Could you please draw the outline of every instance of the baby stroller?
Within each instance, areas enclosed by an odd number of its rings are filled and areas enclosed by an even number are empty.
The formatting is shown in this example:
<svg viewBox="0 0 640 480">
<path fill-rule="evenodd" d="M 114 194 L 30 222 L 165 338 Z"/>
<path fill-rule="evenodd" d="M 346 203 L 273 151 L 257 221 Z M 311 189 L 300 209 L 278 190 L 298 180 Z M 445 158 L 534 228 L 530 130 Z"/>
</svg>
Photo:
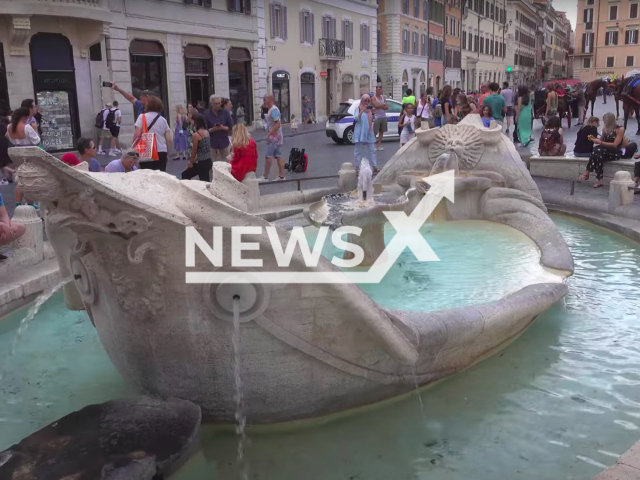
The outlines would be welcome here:
<svg viewBox="0 0 640 480">
<path fill-rule="evenodd" d="M 304 149 L 292 148 L 290 152 L 289 160 L 285 165 L 285 169 L 295 173 L 301 173 L 307 171 L 308 161 L 308 157 Z"/>
</svg>

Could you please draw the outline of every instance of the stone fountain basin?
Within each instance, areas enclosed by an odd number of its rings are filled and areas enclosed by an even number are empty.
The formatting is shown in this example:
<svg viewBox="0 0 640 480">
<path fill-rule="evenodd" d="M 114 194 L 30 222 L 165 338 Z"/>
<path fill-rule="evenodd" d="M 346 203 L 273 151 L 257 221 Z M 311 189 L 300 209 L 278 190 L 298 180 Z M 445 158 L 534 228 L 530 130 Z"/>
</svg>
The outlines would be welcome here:
<svg viewBox="0 0 640 480">
<path fill-rule="evenodd" d="M 262 261 L 262 267 L 247 267 L 240 270 L 340 272 L 322 257 L 316 267 L 306 267 L 297 253 L 288 269 L 279 267 L 264 228 L 272 225 L 215 197 L 204 182 L 180 181 L 168 174 L 143 170 L 127 174 L 87 173 L 75 170 L 34 146 L 11 150 L 10 155 L 20 159 L 19 183 L 28 200 L 39 200 L 46 214 L 46 227 L 64 276 L 72 276 L 106 351 L 120 373 L 135 386 L 158 396 L 183 398 L 199 405 L 206 421 L 235 422 L 232 333 L 234 327 L 217 294 L 220 284 L 186 284 L 186 272 L 218 270 L 198 251 L 193 269 L 185 267 L 185 226 L 193 226 L 211 246 L 213 226 L 223 227 L 223 268 L 228 269 L 232 226 L 263 227 L 262 233 L 245 237 L 259 245 L 261 250 L 244 250 L 242 258 Z M 559 282 L 530 285 L 495 302 L 434 312 L 409 312 L 382 308 L 354 284 L 254 283 L 245 287 L 253 293 L 254 304 L 241 314 L 242 372 L 248 423 L 269 423 L 315 417 L 383 400 L 456 373 L 504 347 L 524 331 L 534 318 L 564 296 L 568 287 Z M 283 247 L 289 239 L 289 233 L 276 228 Z"/>
</svg>

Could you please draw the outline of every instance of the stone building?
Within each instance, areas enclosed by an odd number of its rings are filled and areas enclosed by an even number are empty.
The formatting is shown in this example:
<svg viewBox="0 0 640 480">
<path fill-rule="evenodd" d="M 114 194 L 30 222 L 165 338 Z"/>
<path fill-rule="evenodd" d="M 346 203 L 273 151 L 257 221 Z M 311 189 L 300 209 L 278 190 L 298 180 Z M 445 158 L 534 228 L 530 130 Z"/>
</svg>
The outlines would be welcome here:
<svg viewBox="0 0 640 480">
<path fill-rule="evenodd" d="M 444 84 L 444 63 L 445 51 L 444 44 L 445 4 L 439 1 L 415 0 L 379 0 L 378 19 L 379 37 L 378 72 L 385 94 L 400 99 L 408 88 L 419 94 L 431 84 L 437 92 Z"/>
<path fill-rule="evenodd" d="M 129 102 L 109 88 L 102 87 L 102 82 L 113 80 L 123 89 L 137 96 L 141 90 L 149 90 L 161 98 L 165 105 L 165 114 L 173 128 L 176 106 L 203 101 L 207 106 L 209 96 L 214 93 L 231 98 L 235 106 L 243 104 L 250 121 L 259 118 L 261 98 L 266 92 L 266 51 L 263 31 L 265 10 L 261 0 L 68 0 L 63 2 L 50 0 L 0 0 L 0 102 L 7 102 L 15 109 L 24 98 L 35 98 L 43 116 L 42 135 L 45 148 L 50 151 L 72 149 L 79 136 L 94 136 L 94 118 L 105 103 L 118 99 L 123 117 L 122 146 L 130 142 L 133 134 L 134 110 Z"/>
<path fill-rule="evenodd" d="M 536 48 L 537 36 L 541 23 L 534 3 L 530 0 L 507 0 L 506 48 L 507 52 L 505 63 L 507 67 L 511 67 L 511 72 L 506 72 L 506 81 L 514 85 L 533 85 L 538 79 L 536 67 Z"/>
<path fill-rule="evenodd" d="M 589 81 L 599 78 L 625 75 L 629 72 L 640 68 L 640 48 L 638 48 L 640 23 L 640 3 L 636 0 L 622 0 L 615 2 L 607 2 L 600 0 L 578 0 L 578 9 L 576 30 L 575 51 L 573 58 L 574 75 L 584 81 Z"/>
<path fill-rule="evenodd" d="M 486 82 L 496 82 L 500 84 L 506 79 L 506 68 L 505 64 L 506 52 L 506 0 L 466 0 L 463 10 L 462 19 L 462 81 L 464 89 L 473 91 L 478 90 L 481 83 Z"/>
<path fill-rule="evenodd" d="M 444 73 L 445 83 L 454 87 L 462 87 L 461 66 L 461 43 L 462 19 L 461 0 L 447 0 L 446 5 L 445 34 L 445 56 Z"/>
<path fill-rule="evenodd" d="M 375 3 L 371 0 L 258 0 L 264 2 L 265 20 L 265 36 L 261 35 L 266 45 L 266 69 L 267 89 L 274 93 L 284 121 L 288 122 L 293 113 L 300 120 L 304 106 L 319 120 L 323 120 L 338 107 L 340 102 L 359 97 L 374 90 L 377 79 L 377 15 Z"/>
</svg>

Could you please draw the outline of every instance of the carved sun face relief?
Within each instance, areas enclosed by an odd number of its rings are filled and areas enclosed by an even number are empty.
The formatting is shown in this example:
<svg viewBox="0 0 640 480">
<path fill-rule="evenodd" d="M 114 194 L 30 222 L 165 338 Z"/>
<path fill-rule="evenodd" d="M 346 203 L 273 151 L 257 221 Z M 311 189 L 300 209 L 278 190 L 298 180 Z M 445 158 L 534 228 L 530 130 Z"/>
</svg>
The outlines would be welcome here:
<svg viewBox="0 0 640 480">
<path fill-rule="evenodd" d="M 446 125 L 437 131 L 434 138 L 429 145 L 429 157 L 434 161 L 442 154 L 451 151 L 456 152 L 460 170 L 473 170 L 479 162 L 485 150 L 485 146 L 480 133 L 476 127 L 469 125 Z"/>
</svg>

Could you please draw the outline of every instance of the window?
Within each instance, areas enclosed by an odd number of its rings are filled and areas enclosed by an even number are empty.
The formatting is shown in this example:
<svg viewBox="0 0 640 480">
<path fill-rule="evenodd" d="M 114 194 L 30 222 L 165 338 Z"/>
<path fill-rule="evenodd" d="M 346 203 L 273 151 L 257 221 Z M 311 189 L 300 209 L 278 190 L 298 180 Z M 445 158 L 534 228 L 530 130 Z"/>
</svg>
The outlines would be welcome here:
<svg viewBox="0 0 640 480">
<path fill-rule="evenodd" d="M 490 54 L 493 55 L 494 55 L 494 41 L 490 41 Z M 496 41 L 495 43 L 497 43 Z"/>
<path fill-rule="evenodd" d="M 636 29 L 632 30 L 627 30 L 625 34 L 625 44 L 629 45 L 630 44 L 638 44 L 638 31 L 639 30 Z"/>
<path fill-rule="evenodd" d="M 413 16 L 417 18 L 420 18 L 420 1 L 422 0 L 414 0 L 414 9 Z"/>
<path fill-rule="evenodd" d="M 402 13 L 406 15 L 409 15 L 409 0 L 403 0 L 402 5 Z"/>
<path fill-rule="evenodd" d="M 412 54 L 417 55 L 419 54 L 418 45 L 418 32 L 413 32 L 412 37 Z"/>
<path fill-rule="evenodd" d="M 428 21 L 429 19 L 429 4 L 428 0 L 424 0 L 423 3 L 423 19 L 424 21 Z"/>
<path fill-rule="evenodd" d="M 381 31 L 379 25 L 377 28 L 377 52 L 381 52 L 382 49 L 381 48 L 382 44 L 381 41 Z"/>
<path fill-rule="evenodd" d="M 485 44 L 484 39 L 480 39 L 480 53 L 484 53 L 484 46 Z"/>
<path fill-rule="evenodd" d="M 427 36 L 426 34 L 422 34 L 421 37 L 421 55 L 426 57 L 428 55 L 427 46 Z"/>
<path fill-rule="evenodd" d="M 635 62 L 635 57 L 633 56 L 626 56 L 626 67 L 633 67 Z"/>
<path fill-rule="evenodd" d="M 634 3 L 630 4 L 630 10 L 629 17 L 630 19 L 634 19 L 638 18 L 638 3 Z"/>
<path fill-rule="evenodd" d="M 582 37 L 582 53 L 593 53 L 593 51 L 594 33 L 585 33 Z"/>
<path fill-rule="evenodd" d="M 240 13 L 244 13 L 250 16 L 251 12 L 251 0 L 227 0 L 228 11 Z M 205 6 L 211 7 L 211 0 L 204 0 Z"/>
<path fill-rule="evenodd" d="M 314 14 L 308 11 L 304 10 L 300 12 L 300 39 L 301 43 L 314 44 L 315 40 L 314 35 Z"/>
<path fill-rule="evenodd" d="M 402 52 L 405 53 L 409 53 L 409 30 L 404 28 L 403 33 L 403 43 Z"/>
<path fill-rule="evenodd" d="M 590 68 L 591 68 L 591 59 L 589 58 L 584 58 L 583 61 L 583 68 L 587 69 Z"/>
<path fill-rule="evenodd" d="M 271 38 L 278 38 L 286 40 L 287 38 L 287 7 L 283 5 L 279 4 L 271 4 L 270 7 L 271 31 Z"/>
<path fill-rule="evenodd" d="M 336 39 L 336 19 L 328 15 L 324 15 L 322 19 L 322 38 L 331 39 Z"/>
<path fill-rule="evenodd" d="M 444 25 L 445 21 L 445 9 L 444 4 L 434 1 L 430 1 L 429 6 L 430 10 L 429 15 L 430 20 L 436 23 Z"/>
<path fill-rule="evenodd" d="M 617 45 L 618 43 L 618 33 L 620 33 L 616 30 L 617 31 L 608 31 L 606 32 L 605 41 L 605 45 Z"/>
<path fill-rule="evenodd" d="M 467 33 L 468 32 L 464 31 L 462 33 L 462 49 L 466 49 L 467 47 Z"/>
<path fill-rule="evenodd" d="M 99 42 L 89 47 L 89 55 L 90 61 L 102 61 L 102 54 L 101 43 Z"/>
<path fill-rule="evenodd" d="M 485 40 L 485 53 L 488 54 L 489 54 L 489 48 L 490 50 L 489 44 L 490 46 L 490 41 L 487 37 Z"/>
<path fill-rule="evenodd" d="M 342 20 L 342 36 L 345 43 L 345 48 L 353 49 L 353 23 L 349 20 Z"/>
<path fill-rule="evenodd" d="M 549 20 L 547 20 L 547 26 L 551 29 L 555 28 L 554 27 L 553 21 Z"/>
<path fill-rule="evenodd" d="M 618 12 L 618 6 L 616 5 L 611 5 L 609 9 L 609 20 L 617 20 Z"/>
<path fill-rule="evenodd" d="M 606 60 L 606 64 L 607 68 L 611 68 L 614 67 L 614 57 L 607 57 Z"/>
<path fill-rule="evenodd" d="M 593 8 L 588 8 L 584 10 L 583 15 L 583 20 L 585 24 L 585 28 L 589 30 L 593 28 Z"/>
<path fill-rule="evenodd" d="M 361 51 L 370 51 L 370 28 L 368 24 L 361 24 L 360 33 L 360 47 Z"/>
<path fill-rule="evenodd" d="M 594 5 L 595 0 L 587 0 L 587 5 Z"/>
</svg>

